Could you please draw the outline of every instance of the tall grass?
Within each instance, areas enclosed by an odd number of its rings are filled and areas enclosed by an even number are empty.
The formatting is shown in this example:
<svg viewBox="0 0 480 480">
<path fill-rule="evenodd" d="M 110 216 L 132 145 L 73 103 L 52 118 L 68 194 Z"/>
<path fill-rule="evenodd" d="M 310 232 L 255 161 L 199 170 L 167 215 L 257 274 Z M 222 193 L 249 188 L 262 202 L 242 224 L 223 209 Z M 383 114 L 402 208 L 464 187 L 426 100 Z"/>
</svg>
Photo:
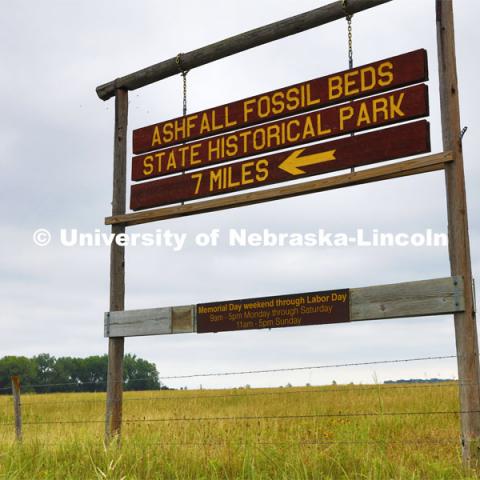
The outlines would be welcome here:
<svg viewBox="0 0 480 480">
<path fill-rule="evenodd" d="M 0 427 L 0 479 L 142 479 L 289 479 L 461 479 L 476 478 L 473 473 L 462 470 L 459 443 L 459 415 L 387 415 L 391 412 L 458 411 L 458 385 L 452 384 L 401 386 L 350 386 L 192 391 L 131 392 L 125 393 L 123 434 L 121 444 L 103 445 L 104 393 L 23 395 L 24 443 L 15 445 L 12 398 L 0 396 L 0 423 L 9 423 Z M 339 416 L 290 419 L 217 419 L 221 417 L 248 417 L 369 413 L 379 414 L 374 416 Z M 69 424 L 40 422 L 80 422 Z M 201 417 L 208 420 L 188 420 Z"/>
</svg>

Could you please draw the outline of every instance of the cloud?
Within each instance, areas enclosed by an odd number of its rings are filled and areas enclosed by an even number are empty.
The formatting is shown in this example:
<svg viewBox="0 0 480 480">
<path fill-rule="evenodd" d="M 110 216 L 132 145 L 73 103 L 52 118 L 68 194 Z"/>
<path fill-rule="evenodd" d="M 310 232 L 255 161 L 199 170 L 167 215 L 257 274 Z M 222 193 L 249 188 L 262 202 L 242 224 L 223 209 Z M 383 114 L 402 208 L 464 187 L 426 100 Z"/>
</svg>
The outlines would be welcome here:
<svg viewBox="0 0 480 480">
<path fill-rule="evenodd" d="M 3 334 L 0 343 L 2 354 L 88 355 L 107 351 L 103 331 L 103 313 L 108 307 L 109 248 L 64 248 L 57 242 L 60 228 L 109 231 L 102 221 L 110 212 L 113 126 L 113 101 L 99 101 L 94 87 L 119 76 L 242 31 L 317 7 L 319 2 L 239 1 L 170 2 L 143 1 L 70 2 L 51 0 L 48 5 L 21 0 L 3 7 L 0 32 L 3 73 L 0 83 L 4 95 L 0 120 L 2 247 L 0 271 Z M 142 308 L 344 287 L 352 287 L 449 276 L 448 255 L 446 248 L 324 249 L 272 248 L 200 248 L 190 244 L 180 252 L 148 248 L 127 248 L 127 308 Z M 254 369 L 450 354 L 455 351 L 451 318 L 441 317 L 346 325 L 281 329 L 268 331 L 126 339 L 126 350 L 156 362 L 162 374 L 174 375 L 193 372 Z M 157 228 L 187 233 L 189 237 L 218 227 L 225 235 L 229 228 L 245 228 L 250 231 L 307 232 L 321 228 L 334 232 L 351 232 L 358 228 L 413 232 L 428 229 L 445 232 L 447 228 L 444 179 L 439 172 L 131 228 L 135 232 L 150 232 Z M 188 104 L 191 112 L 344 69 L 346 65 L 346 22 L 340 21 L 199 68 L 188 74 Z M 441 143 L 433 2 L 417 2 L 413 20 L 411 5 L 392 3 L 353 17 L 355 64 L 365 63 L 419 48 L 429 50 L 431 119 L 433 151 L 441 151 Z M 480 7 L 472 4 L 469 9 L 457 9 L 456 18 L 462 120 L 469 128 L 464 144 L 474 274 L 480 269 L 479 176 L 478 153 L 477 81 L 479 68 L 471 53 L 479 34 L 474 21 Z M 341 381 L 370 382 L 376 372 L 379 378 L 456 375 L 454 361 L 423 363 L 268 376 L 202 380 L 205 387 L 245 384 L 265 385 Z M 130 93 L 129 130 L 181 114 L 181 80 L 176 77 Z M 35 247 L 31 235 L 39 227 L 51 228 L 55 241 L 46 248 Z M 199 386 L 197 378 L 184 384 Z"/>
</svg>

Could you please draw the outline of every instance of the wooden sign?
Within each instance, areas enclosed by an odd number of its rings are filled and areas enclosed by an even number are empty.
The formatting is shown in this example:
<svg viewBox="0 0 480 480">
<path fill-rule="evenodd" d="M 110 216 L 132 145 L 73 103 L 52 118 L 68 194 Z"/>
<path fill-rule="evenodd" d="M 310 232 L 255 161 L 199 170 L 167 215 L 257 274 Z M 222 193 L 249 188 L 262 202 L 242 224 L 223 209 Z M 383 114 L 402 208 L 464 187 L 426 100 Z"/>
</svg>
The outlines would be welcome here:
<svg viewBox="0 0 480 480">
<path fill-rule="evenodd" d="M 310 111 L 334 104 L 422 82 L 428 80 L 427 53 L 422 49 L 345 71 L 298 84 L 192 114 L 138 129 L 133 131 L 133 153 L 139 154 L 178 144 L 211 136 L 304 112 Z"/>
<path fill-rule="evenodd" d="M 348 321 L 352 322 L 426 316 L 424 315 L 444 315 L 449 313 L 465 311 L 464 282 L 461 276 L 451 277 L 385 285 L 380 285 L 344 290 L 334 290 L 338 294 L 349 292 L 349 300 L 340 303 L 342 309 L 346 302 L 349 306 L 349 320 L 337 312 L 337 318 L 343 322 Z M 200 317 L 199 328 L 204 330 L 212 325 L 217 325 L 211 331 L 219 331 L 219 321 L 208 316 L 231 313 L 238 313 L 239 308 L 228 306 L 267 300 L 266 299 L 242 300 L 195 305 L 172 306 L 141 310 L 119 311 L 106 312 L 104 318 L 104 337 L 125 337 L 151 335 L 166 335 L 199 332 L 196 318 Z M 323 296 L 330 292 L 316 292 L 312 294 L 283 295 L 269 298 L 270 303 L 273 299 L 298 298 L 318 295 Z M 235 321 L 250 322 L 253 318 L 238 317 L 226 318 L 227 325 L 236 326 Z M 312 312 L 302 311 L 303 316 L 308 321 L 315 314 L 325 314 L 329 312 Z M 328 301 L 312 303 L 310 298 L 309 306 L 321 305 L 328 307 Z M 291 307 L 291 305 L 281 304 L 281 308 Z M 258 308 L 249 310 L 259 312 L 263 307 Z M 209 306 L 219 306 L 219 308 L 208 309 Z M 325 318 L 332 320 L 332 315 Z M 284 319 L 282 323 L 290 323 Z M 267 325 L 263 328 L 273 328 Z M 248 311 L 244 307 L 243 312 Z"/>
<path fill-rule="evenodd" d="M 286 327 L 350 322 L 349 305 L 349 289 L 336 290 L 259 298 L 202 304 L 197 305 L 197 332 L 201 333 L 227 331 Z"/>
<path fill-rule="evenodd" d="M 427 87 L 422 84 L 409 88 L 303 115 L 231 133 L 133 158 L 132 165 L 132 179 L 135 181 L 162 176 L 260 154 L 333 137 L 426 116 L 429 112 Z"/>
<path fill-rule="evenodd" d="M 131 209 L 137 210 L 228 193 L 240 190 L 264 186 L 353 167 L 375 163 L 430 152 L 429 123 L 424 120 L 324 143 L 221 166 L 135 185 L 131 186 Z"/>
</svg>

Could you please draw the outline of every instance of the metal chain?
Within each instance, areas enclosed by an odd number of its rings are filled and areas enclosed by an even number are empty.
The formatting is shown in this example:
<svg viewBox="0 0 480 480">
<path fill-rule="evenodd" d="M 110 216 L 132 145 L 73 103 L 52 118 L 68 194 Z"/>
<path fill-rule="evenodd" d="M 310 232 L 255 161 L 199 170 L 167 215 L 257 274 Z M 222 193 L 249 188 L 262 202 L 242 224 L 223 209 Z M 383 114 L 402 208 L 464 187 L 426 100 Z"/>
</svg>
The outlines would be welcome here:
<svg viewBox="0 0 480 480">
<path fill-rule="evenodd" d="M 183 65 L 181 56 L 184 54 L 178 53 L 176 57 L 176 63 L 182 77 L 183 81 L 183 117 L 186 117 L 187 113 L 187 75 L 189 71 L 185 69 Z M 180 201 L 182 207 L 185 203 L 184 201 Z M 182 170 L 182 175 L 185 175 L 185 170 Z"/>
<path fill-rule="evenodd" d="M 182 63 L 181 57 L 182 53 L 178 53 L 176 57 L 176 63 L 181 75 L 182 75 L 183 81 L 183 116 L 187 116 L 187 75 L 189 71 L 190 70 L 185 70 L 185 69 Z"/>
<path fill-rule="evenodd" d="M 352 16 L 348 16 L 347 18 L 348 26 L 348 38 L 349 54 L 348 52 L 349 60 L 349 68 L 352 69 L 353 67 L 353 44 L 352 23 Z"/>
<path fill-rule="evenodd" d="M 347 8 L 347 0 L 342 0 L 342 5 L 345 15 L 347 22 L 348 28 L 347 26 L 348 36 L 348 63 L 350 71 L 353 67 L 353 41 L 352 18 L 354 16 L 349 14 Z M 355 169 L 353 166 L 351 169 L 351 173 L 355 173 Z M 351 137 L 353 137 L 355 133 L 351 132 Z"/>
<path fill-rule="evenodd" d="M 342 4 L 347 22 L 348 26 L 348 59 L 349 69 L 353 69 L 353 38 L 352 21 L 353 15 L 348 14 L 347 5 L 347 0 L 342 0 Z"/>
</svg>

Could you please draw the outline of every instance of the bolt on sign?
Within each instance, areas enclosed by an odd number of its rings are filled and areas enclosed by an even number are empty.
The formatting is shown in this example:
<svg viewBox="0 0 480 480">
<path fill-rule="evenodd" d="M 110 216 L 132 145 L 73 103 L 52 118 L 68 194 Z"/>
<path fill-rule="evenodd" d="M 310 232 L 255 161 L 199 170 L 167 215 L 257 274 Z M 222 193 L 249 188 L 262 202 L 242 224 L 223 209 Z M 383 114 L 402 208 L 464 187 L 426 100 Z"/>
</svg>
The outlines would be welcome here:
<svg viewBox="0 0 480 480">
<path fill-rule="evenodd" d="M 197 305 L 196 311 L 197 319 L 197 332 L 201 333 L 242 330 L 313 325 L 350 322 L 349 304 L 350 298 L 348 289 L 335 290 L 276 296 L 201 304 Z"/>
<path fill-rule="evenodd" d="M 131 209 L 138 210 L 274 184 L 308 176 L 430 152 L 429 125 L 425 121 L 339 140 L 266 156 L 265 154 L 329 139 L 347 134 L 421 118 L 429 115 L 428 90 L 426 84 L 404 87 L 428 79 L 426 50 L 412 52 L 351 70 L 300 84 L 134 131 L 134 153 L 149 151 L 132 159 L 132 180 L 136 182 L 161 177 L 169 178 L 141 183 L 131 186 Z M 174 174 L 191 171 L 195 172 L 180 176 Z M 220 164 L 219 168 L 208 168 Z"/>
</svg>

